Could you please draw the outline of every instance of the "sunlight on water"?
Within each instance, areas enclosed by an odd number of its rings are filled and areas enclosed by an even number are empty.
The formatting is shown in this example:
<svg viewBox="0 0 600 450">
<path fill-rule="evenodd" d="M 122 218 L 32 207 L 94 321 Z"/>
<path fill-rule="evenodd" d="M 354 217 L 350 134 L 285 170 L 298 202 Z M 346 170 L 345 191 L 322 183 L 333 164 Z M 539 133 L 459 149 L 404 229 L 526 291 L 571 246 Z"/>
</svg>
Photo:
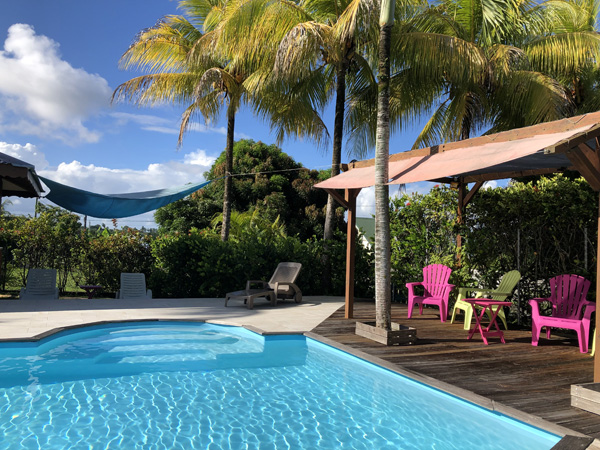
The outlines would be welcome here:
<svg viewBox="0 0 600 450">
<path fill-rule="evenodd" d="M 165 322 L 146 322 L 97 326 L 59 334 L 38 344 L 19 343 L 0 345 L 0 450 L 33 449 L 316 449 L 494 449 L 498 448 L 549 449 L 558 441 L 558 437 L 459 400 L 302 336 L 260 336 L 244 329 L 199 323 Z"/>
</svg>

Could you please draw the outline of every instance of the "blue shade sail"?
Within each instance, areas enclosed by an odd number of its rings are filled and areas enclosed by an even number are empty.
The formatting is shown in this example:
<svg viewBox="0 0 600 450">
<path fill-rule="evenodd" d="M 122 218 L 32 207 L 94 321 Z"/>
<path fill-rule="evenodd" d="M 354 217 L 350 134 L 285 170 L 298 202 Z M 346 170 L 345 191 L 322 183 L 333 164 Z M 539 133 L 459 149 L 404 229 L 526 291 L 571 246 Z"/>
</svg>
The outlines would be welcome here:
<svg viewBox="0 0 600 450">
<path fill-rule="evenodd" d="M 70 211 L 96 218 L 104 218 L 108 219 L 130 217 L 154 210 L 185 197 L 209 184 L 211 180 L 195 184 L 188 184 L 180 187 L 133 193 L 104 195 L 83 190 L 64 185 L 40 176 L 39 178 L 47 185 L 50 191 L 45 198 Z"/>
</svg>

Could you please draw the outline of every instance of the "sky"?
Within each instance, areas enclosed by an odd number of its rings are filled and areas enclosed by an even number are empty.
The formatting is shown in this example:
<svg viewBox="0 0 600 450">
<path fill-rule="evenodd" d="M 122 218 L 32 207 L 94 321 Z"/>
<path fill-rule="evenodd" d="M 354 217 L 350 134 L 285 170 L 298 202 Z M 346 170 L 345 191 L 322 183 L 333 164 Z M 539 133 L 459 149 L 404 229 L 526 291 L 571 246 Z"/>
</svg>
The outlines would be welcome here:
<svg viewBox="0 0 600 450">
<path fill-rule="evenodd" d="M 35 165 L 38 174 L 63 184 L 103 194 L 135 192 L 174 187 L 204 180 L 204 174 L 225 147 L 226 122 L 224 117 L 212 124 L 197 123 L 185 137 L 181 148 L 176 148 L 182 107 L 166 106 L 142 108 L 123 103 L 111 104 L 111 95 L 116 87 L 142 73 L 119 68 L 119 60 L 140 30 L 152 26 L 165 15 L 182 14 L 174 0 L 113 0 L 93 1 L 71 0 L 3 0 L 0 4 L 0 151 Z M 291 138 L 280 145 L 283 151 L 311 170 L 331 167 L 331 142 L 326 150 L 317 148 L 312 143 Z M 236 140 L 246 138 L 273 144 L 275 139 L 267 124 L 255 117 L 249 109 L 242 108 L 236 118 Z M 414 130 L 391 135 L 390 154 L 409 150 L 418 133 Z M 370 217 L 374 210 L 374 190 L 365 188 L 358 199 L 358 217 Z M 17 214 L 34 214 L 34 200 L 11 197 L 8 211 Z M 118 221 L 119 225 L 150 228 L 155 226 L 152 212 Z M 333 115 L 330 107 L 323 119 L 333 135 Z M 408 185 L 408 191 L 427 191 L 430 184 Z M 111 223 L 106 220 L 89 218 L 88 223 Z M 343 162 L 355 159 L 344 151 Z M 396 195 L 398 187 L 391 187 L 391 194 Z M 44 204 L 53 205 L 49 200 L 42 200 Z M 373 150 L 366 158 L 373 158 Z"/>
</svg>

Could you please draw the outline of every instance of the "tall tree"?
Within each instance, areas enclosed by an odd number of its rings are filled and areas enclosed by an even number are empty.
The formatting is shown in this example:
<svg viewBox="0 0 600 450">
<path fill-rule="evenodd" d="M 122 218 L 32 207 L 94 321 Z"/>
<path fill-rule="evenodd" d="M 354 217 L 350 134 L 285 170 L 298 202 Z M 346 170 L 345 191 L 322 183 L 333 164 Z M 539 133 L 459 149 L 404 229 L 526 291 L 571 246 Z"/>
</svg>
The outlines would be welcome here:
<svg viewBox="0 0 600 450">
<path fill-rule="evenodd" d="M 472 77 L 444 77 L 445 89 L 437 99 L 432 115 L 415 143 L 415 147 L 465 139 L 481 132 L 496 132 L 562 118 L 574 114 L 576 110 L 572 81 L 578 72 L 592 61 L 596 61 L 600 47 L 600 39 L 597 33 L 574 26 L 564 26 L 565 17 L 577 17 L 579 0 L 553 0 L 541 3 L 510 0 L 473 1 L 469 0 L 440 0 L 436 7 L 426 11 L 419 18 L 419 27 L 443 35 L 458 45 L 467 46 L 480 55 L 485 70 Z M 413 58 L 419 57 L 415 49 Z"/>
<path fill-rule="evenodd" d="M 297 235 L 302 239 L 308 239 L 316 235 L 322 235 L 324 214 L 323 210 L 327 200 L 327 194 L 320 189 L 312 189 L 313 185 L 327 177 L 327 171 L 308 170 L 276 146 L 249 140 L 239 140 L 234 145 L 233 171 L 238 175 L 232 179 L 232 228 L 234 213 L 251 211 L 256 212 L 264 219 L 273 222 L 279 217 L 279 221 L 289 235 Z M 187 198 L 158 209 L 155 214 L 155 219 L 161 230 L 187 232 L 193 227 L 201 229 L 208 227 L 215 216 L 219 214 L 219 205 L 223 197 L 223 184 L 213 182 Z M 225 163 L 225 152 L 222 152 L 205 176 L 209 180 L 215 180 L 221 177 Z M 219 215 L 219 230 L 222 216 Z M 343 223 L 343 216 L 338 220 Z"/>
<path fill-rule="evenodd" d="M 224 111 L 227 118 L 226 161 L 224 170 L 223 219 L 221 234 L 222 240 L 227 240 L 230 226 L 234 131 L 236 114 L 243 103 L 252 106 L 257 114 L 269 118 L 281 117 L 281 110 L 295 111 L 297 121 L 293 126 L 318 140 L 322 137 L 324 128 L 313 109 L 305 106 L 304 97 L 296 96 L 292 102 L 278 86 L 263 82 L 273 66 L 258 58 L 250 49 L 242 53 L 233 43 L 235 35 L 233 31 L 239 23 L 239 11 L 244 7 L 235 1 L 219 0 L 179 0 L 179 6 L 189 18 L 182 16 L 167 16 L 155 26 L 141 32 L 120 60 L 125 69 L 135 67 L 152 73 L 131 79 L 118 87 L 113 95 L 114 99 L 129 100 L 140 105 L 153 105 L 159 103 L 174 103 L 186 106 L 180 126 L 179 145 L 196 116 L 202 116 L 206 122 L 216 120 Z M 280 127 L 292 126 L 289 121 Z"/>
<path fill-rule="evenodd" d="M 390 285 L 391 261 L 390 236 L 388 172 L 389 144 L 390 129 L 389 124 L 390 72 L 390 56 L 392 28 L 394 24 L 394 0 L 382 0 L 379 23 L 380 27 L 378 61 L 378 84 L 377 125 L 375 159 L 375 199 L 376 203 L 375 226 L 375 287 L 376 309 L 376 327 L 391 329 L 391 296 Z"/>
<path fill-rule="evenodd" d="M 289 28 L 280 43 L 275 63 L 274 72 L 277 79 L 284 80 L 290 84 L 308 85 L 312 90 L 309 94 L 316 101 L 315 108 L 321 108 L 327 98 L 334 97 L 334 111 L 332 161 L 332 176 L 339 174 L 342 154 L 347 85 L 348 74 L 368 65 L 366 57 L 366 44 L 376 39 L 377 21 L 377 7 L 371 0 L 358 0 L 335 2 L 320 0 L 303 0 L 297 6 L 290 4 L 290 16 L 294 15 L 296 22 L 289 20 L 283 22 Z M 333 197 L 329 195 L 324 233 L 325 240 L 333 238 L 336 203 Z M 294 14 L 299 8 L 303 14 Z"/>
<path fill-rule="evenodd" d="M 222 239 L 227 240 L 229 231 L 232 154 L 235 125 L 235 115 L 244 96 L 243 81 L 248 77 L 237 65 L 218 50 L 216 28 L 222 14 L 222 2 L 203 1 L 199 2 L 181 0 L 178 5 L 188 12 L 198 26 L 182 16 L 167 16 L 153 27 L 142 31 L 121 58 L 121 65 L 126 68 L 136 67 L 153 73 L 134 78 L 118 86 L 112 99 L 129 100 L 140 105 L 152 105 L 165 102 L 186 105 L 180 126 L 179 145 L 194 116 L 201 113 L 207 121 L 217 118 L 225 104 L 227 119 L 226 153 L 228 157 L 224 177 L 223 218 Z"/>
<path fill-rule="evenodd" d="M 599 88 L 600 76 L 599 65 L 600 59 L 600 47 L 598 35 L 598 22 L 600 15 L 600 0 L 556 0 L 543 3 L 545 14 L 553 19 L 543 23 L 544 27 L 536 36 L 532 36 L 524 42 L 522 46 L 532 66 L 537 70 L 550 75 L 564 85 L 575 107 L 574 115 L 600 110 L 600 92 Z"/>
</svg>

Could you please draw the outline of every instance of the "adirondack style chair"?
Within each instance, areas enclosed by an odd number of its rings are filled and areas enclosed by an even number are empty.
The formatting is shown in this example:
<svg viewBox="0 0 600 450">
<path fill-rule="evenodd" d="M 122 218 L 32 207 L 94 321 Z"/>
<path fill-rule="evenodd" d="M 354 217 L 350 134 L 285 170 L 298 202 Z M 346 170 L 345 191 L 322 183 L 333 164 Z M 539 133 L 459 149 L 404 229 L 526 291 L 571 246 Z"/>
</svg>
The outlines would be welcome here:
<svg viewBox="0 0 600 450">
<path fill-rule="evenodd" d="M 28 271 L 27 278 L 26 287 L 21 289 L 19 298 L 24 299 L 40 299 L 44 298 L 53 299 L 58 299 L 59 295 L 59 291 L 56 284 L 57 282 L 57 273 L 56 269 L 31 269 Z"/>
<path fill-rule="evenodd" d="M 460 287 L 458 297 L 453 309 L 451 323 L 454 323 L 457 310 L 464 310 L 464 329 L 469 330 L 471 325 L 473 313 L 472 305 L 464 301 L 465 298 L 480 298 L 484 297 L 500 301 L 505 301 L 507 297 L 511 295 L 521 277 L 520 271 L 513 270 L 503 275 L 496 289 L 484 289 L 464 287 Z M 497 316 L 504 324 L 505 329 L 507 329 L 507 324 L 505 315 L 503 309 L 500 309 Z M 486 312 L 491 321 L 492 311 L 487 308 Z M 479 309 L 481 307 L 475 306 Z"/>
<path fill-rule="evenodd" d="M 417 303 L 419 306 L 419 314 L 423 315 L 423 305 L 435 305 L 439 307 L 441 322 L 445 322 L 448 314 L 448 303 L 449 295 L 454 285 L 448 283 L 452 270 L 447 266 L 440 264 L 432 264 L 423 268 L 423 281 L 406 283 L 408 290 L 408 318 L 412 318 L 412 312 L 413 308 Z M 424 295 L 415 295 L 415 286 L 422 286 L 424 289 Z"/>
<path fill-rule="evenodd" d="M 595 303 L 585 300 L 591 283 L 589 280 L 577 275 L 561 275 L 550 279 L 551 294 L 550 298 L 536 298 L 529 300 L 532 310 L 532 345 L 537 346 L 542 327 L 546 327 L 547 338 L 550 339 L 551 327 L 576 330 L 578 336 L 580 352 L 587 353 L 588 349 L 591 316 L 596 308 Z M 545 300 L 552 304 L 552 316 L 540 316 L 539 304 Z"/>
</svg>

